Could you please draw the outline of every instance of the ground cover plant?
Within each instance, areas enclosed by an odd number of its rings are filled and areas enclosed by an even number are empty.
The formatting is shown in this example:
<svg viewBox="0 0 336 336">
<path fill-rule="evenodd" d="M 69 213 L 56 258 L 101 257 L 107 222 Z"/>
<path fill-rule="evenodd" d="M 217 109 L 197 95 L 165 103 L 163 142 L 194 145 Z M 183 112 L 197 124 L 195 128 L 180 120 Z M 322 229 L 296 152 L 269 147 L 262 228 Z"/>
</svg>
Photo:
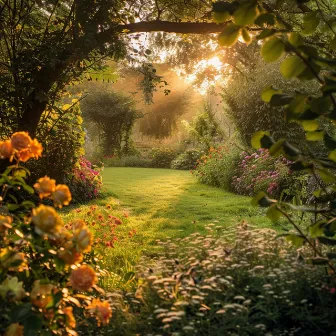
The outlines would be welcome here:
<svg viewBox="0 0 336 336">
<path fill-rule="evenodd" d="M 206 225 L 207 235 L 195 233 L 181 239 L 171 239 L 158 242 L 162 249 L 155 258 L 144 257 L 137 267 L 138 289 L 129 292 L 123 297 L 118 293 L 112 293 L 114 317 L 110 331 L 117 335 L 244 335 L 335 335 L 335 308 L 336 282 L 317 266 L 309 265 L 298 259 L 297 250 L 283 239 L 276 239 L 277 233 L 270 229 L 257 229 L 244 222 L 229 228 L 224 228 L 216 223 Z M 301 258 L 309 257 L 311 250 L 305 248 L 300 251 Z"/>
</svg>

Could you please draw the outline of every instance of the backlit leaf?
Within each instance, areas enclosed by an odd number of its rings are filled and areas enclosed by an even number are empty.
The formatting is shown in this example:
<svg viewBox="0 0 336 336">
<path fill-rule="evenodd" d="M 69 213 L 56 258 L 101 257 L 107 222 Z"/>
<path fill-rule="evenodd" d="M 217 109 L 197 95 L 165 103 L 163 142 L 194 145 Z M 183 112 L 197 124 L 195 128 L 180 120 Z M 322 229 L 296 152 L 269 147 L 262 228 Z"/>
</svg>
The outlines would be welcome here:
<svg viewBox="0 0 336 336">
<path fill-rule="evenodd" d="M 284 78 L 290 78 L 299 76 L 306 68 L 306 64 L 297 56 L 295 55 L 287 58 L 283 61 L 280 68 L 281 74 L 282 74 Z"/>
<path fill-rule="evenodd" d="M 218 40 L 219 44 L 222 46 L 227 46 L 225 47 L 231 46 L 236 43 L 237 40 L 239 36 L 240 31 L 240 27 L 237 26 L 232 23 L 230 23 L 224 28 L 223 32 L 219 35 Z"/>
<path fill-rule="evenodd" d="M 255 1 L 250 1 L 246 3 L 239 6 L 239 8 L 235 11 L 233 15 L 235 23 L 238 25 L 242 26 L 252 24 L 256 18 L 258 13 L 257 9 L 257 5 Z"/>
<path fill-rule="evenodd" d="M 285 48 L 284 44 L 279 38 L 275 37 L 270 37 L 263 45 L 261 51 L 261 53 L 263 57 L 266 62 L 273 62 L 280 58 L 284 52 Z"/>
</svg>

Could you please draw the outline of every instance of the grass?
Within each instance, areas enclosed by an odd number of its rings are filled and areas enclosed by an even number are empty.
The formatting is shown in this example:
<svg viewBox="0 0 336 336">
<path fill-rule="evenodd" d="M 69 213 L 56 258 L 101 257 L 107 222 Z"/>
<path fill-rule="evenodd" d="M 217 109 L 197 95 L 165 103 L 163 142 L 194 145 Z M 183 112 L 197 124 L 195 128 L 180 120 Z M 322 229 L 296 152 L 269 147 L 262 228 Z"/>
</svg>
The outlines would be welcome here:
<svg viewBox="0 0 336 336">
<path fill-rule="evenodd" d="M 94 203 L 99 207 L 92 213 L 89 205 L 74 209 L 63 217 L 69 221 L 76 217 L 82 217 L 90 223 L 97 222 L 92 228 L 96 238 L 103 238 L 103 243 L 110 238 L 110 229 L 108 215 L 113 215 L 122 219 L 123 224 L 116 227 L 114 235 L 119 239 L 112 249 L 101 244 L 97 244 L 103 256 L 103 266 L 110 271 L 110 276 L 104 286 L 109 288 L 118 286 L 118 282 L 123 283 L 125 279 L 118 276 L 129 278 L 135 264 L 142 253 L 155 255 L 157 246 L 156 241 L 184 237 L 195 232 L 206 233 L 205 226 L 210 223 L 226 227 L 232 226 L 244 219 L 250 223 L 260 227 L 266 227 L 272 225 L 261 209 L 250 206 L 250 198 L 233 194 L 217 188 L 197 183 L 195 179 L 189 172 L 163 169 L 131 168 L 106 168 L 103 173 L 103 180 L 106 191 L 112 195 Z M 129 232 L 135 228 L 136 232 L 135 237 L 129 237 Z M 106 204 L 112 204 L 112 210 L 107 209 Z M 105 220 L 98 220 L 98 215 L 103 215 Z"/>
</svg>

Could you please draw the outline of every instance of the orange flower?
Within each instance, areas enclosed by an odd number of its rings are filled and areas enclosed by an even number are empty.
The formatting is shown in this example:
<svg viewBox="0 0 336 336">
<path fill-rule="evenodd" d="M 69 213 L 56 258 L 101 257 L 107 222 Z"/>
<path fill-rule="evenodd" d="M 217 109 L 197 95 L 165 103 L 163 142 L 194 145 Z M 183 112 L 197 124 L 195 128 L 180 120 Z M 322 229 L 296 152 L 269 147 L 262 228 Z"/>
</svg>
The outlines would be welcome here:
<svg viewBox="0 0 336 336">
<path fill-rule="evenodd" d="M 63 249 L 58 252 L 58 254 L 59 258 L 63 260 L 67 265 L 73 265 L 79 263 L 83 260 L 83 256 L 82 253 L 76 252 L 78 251 L 74 248 L 70 249 Z"/>
<path fill-rule="evenodd" d="M 98 323 L 98 327 L 100 324 L 107 325 L 109 321 L 112 316 L 112 310 L 108 301 L 102 301 L 99 299 L 93 299 L 92 302 L 87 308 L 90 313 L 95 315 Z"/>
<path fill-rule="evenodd" d="M 53 207 L 41 205 L 37 208 L 33 209 L 32 217 L 32 221 L 35 225 L 35 231 L 41 235 L 45 234 L 50 235 L 54 235 L 59 232 L 60 232 L 62 227 L 63 227 L 63 223 L 61 219 Z"/>
<path fill-rule="evenodd" d="M 23 150 L 17 153 L 17 156 L 18 160 L 23 161 L 21 162 L 26 162 L 32 157 L 31 154 L 30 150 L 28 148 L 27 150 Z"/>
<path fill-rule="evenodd" d="M 6 330 L 4 336 L 23 336 L 24 334 L 24 327 L 21 325 L 17 323 L 12 323 Z"/>
<path fill-rule="evenodd" d="M 41 285 L 40 280 L 36 280 L 33 285 L 33 288 L 30 295 L 31 301 L 35 306 L 42 309 L 46 307 L 52 300 L 52 293 L 55 288 L 55 286 L 51 284 L 42 284 Z"/>
<path fill-rule="evenodd" d="M 42 146 L 38 141 L 37 139 L 34 139 L 31 144 L 30 147 L 31 156 L 36 159 L 37 159 L 42 156 L 42 152 L 43 150 Z"/>
<path fill-rule="evenodd" d="M 77 251 L 84 252 L 89 252 L 91 249 L 91 245 L 93 241 L 93 236 L 92 234 L 86 226 L 76 230 L 74 234 L 74 239 L 76 246 Z"/>
<path fill-rule="evenodd" d="M 0 159 L 5 159 L 3 158 L 11 159 L 13 155 L 13 151 L 14 151 L 10 140 L 5 141 L 1 142 L 0 143 Z"/>
<path fill-rule="evenodd" d="M 32 140 L 30 136 L 29 136 L 27 132 L 15 132 L 11 137 L 11 144 L 14 150 L 20 151 L 28 149 L 32 142 Z"/>
<path fill-rule="evenodd" d="M 54 206 L 57 207 L 62 208 L 63 205 L 68 205 L 72 199 L 70 191 L 68 187 L 68 186 L 61 184 L 59 185 L 57 185 L 55 190 L 52 194 L 52 198 L 54 202 Z"/>
<path fill-rule="evenodd" d="M 65 316 L 65 323 L 67 327 L 74 328 L 76 327 L 76 321 L 73 314 L 73 308 L 71 307 L 66 307 L 62 309 Z"/>
<path fill-rule="evenodd" d="M 50 178 L 46 176 L 44 177 L 39 179 L 34 185 L 35 190 L 39 193 L 39 196 L 42 200 L 42 198 L 50 196 L 50 194 L 54 192 L 56 188 L 56 182 L 54 179 L 50 179 Z"/>
<path fill-rule="evenodd" d="M 70 283 L 74 290 L 87 291 L 92 288 L 93 285 L 97 282 L 97 278 L 95 272 L 91 267 L 86 265 L 83 265 L 78 268 L 73 270 L 72 271 L 70 277 Z"/>
</svg>

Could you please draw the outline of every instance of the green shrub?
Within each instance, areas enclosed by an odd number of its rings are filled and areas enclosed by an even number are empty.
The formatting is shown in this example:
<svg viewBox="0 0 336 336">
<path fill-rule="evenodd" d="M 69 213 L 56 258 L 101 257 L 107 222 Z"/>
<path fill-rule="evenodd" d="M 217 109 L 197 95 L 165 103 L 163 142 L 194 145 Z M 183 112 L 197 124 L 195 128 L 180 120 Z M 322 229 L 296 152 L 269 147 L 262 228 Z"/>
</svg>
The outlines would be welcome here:
<svg viewBox="0 0 336 336">
<path fill-rule="evenodd" d="M 170 168 L 171 166 L 172 161 L 176 158 L 177 154 L 177 153 L 170 149 L 166 148 L 153 148 L 152 151 L 151 155 L 152 159 L 152 167 L 155 168 Z"/>
<path fill-rule="evenodd" d="M 151 166 L 151 160 L 146 158 L 143 158 L 139 156 L 126 156 L 119 158 L 120 157 L 115 157 L 105 158 L 104 161 L 105 166 L 110 167 L 140 167 L 147 168 Z"/>
<path fill-rule="evenodd" d="M 197 159 L 198 161 L 204 152 L 203 152 L 199 150 L 188 150 L 183 153 L 180 154 L 172 161 L 171 166 L 172 169 L 183 170 L 190 170 L 195 169 L 197 164 Z"/>
<path fill-rule="evenodd" d="M 211 147 L 209 153 L 206 155 L 202 156 L 198 163 L 197 169 L 193 172 L 200 182 L 215 186 L 221 187 L 227 190 L 231 190 L 232 188 L 231 184 L 232 180 L 232 177 L 236 174 L 236 170 L 239 160 L 240 151 L 237 149 L 230 149 L 229 146 L 224 145 L 216 148 Z"/>
<path fill-rule="evenodd" d="M 224 229 L 213 224 L 207 225 L 208 235 L 204 236 L 197 233 L 176 241 L 158 242 L 164 250 L 154 258 L 144 258 L 138 267 L 138 280 L 139 286 L 134 293 L 129 293 L 121 300 L 116 299 L 118 293 L 114 294 L 115 315 L 110 329 L 116 328 L 116 334 L 125 335 L 137 334 L 144 335 L 277 335 L 331 335 L 336 329 L 336 308 L 334 304 L 336 288 L 335 280 L 328 276 L 322 269 L 302 263 L 297 257 L 297 251 L 282 238 L 276 239 L 277 232 L 269 229 L 254 229 L 243 223 L 232 230 Z M 300 252 L 304 258 L 310 251 L 305 249 Z"/>
</svg>

